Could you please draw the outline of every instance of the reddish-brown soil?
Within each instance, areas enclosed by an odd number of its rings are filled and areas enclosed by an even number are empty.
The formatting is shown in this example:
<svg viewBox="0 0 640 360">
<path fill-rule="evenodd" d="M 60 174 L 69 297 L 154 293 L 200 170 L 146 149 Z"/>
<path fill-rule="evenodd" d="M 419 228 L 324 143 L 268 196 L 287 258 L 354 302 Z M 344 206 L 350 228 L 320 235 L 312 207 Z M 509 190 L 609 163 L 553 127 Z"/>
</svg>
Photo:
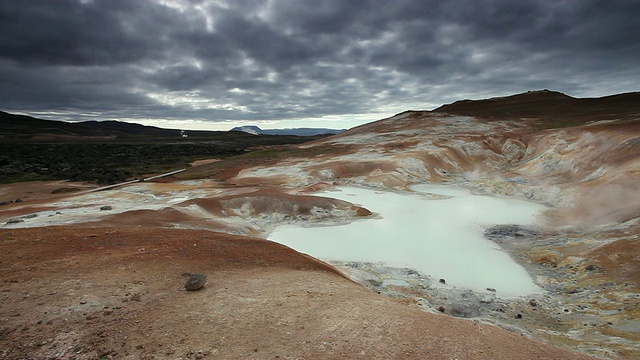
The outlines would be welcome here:
<svg viewBox="0 0 640 360">
<path fill-rule="evenodd" d="M 204 165 L 216 162 L 223 161 L 220 159 L 204 159 L 202 160 L 198 160 L 191 163 L 190 165 L 193 167 Z"/>
<path fill-rule="evenodd" d="M 89 183 L 62 181 L 39 181 L 4 184 L 0 185 L 0 202 L 4 201 L 11 202 L 19 199 L 25 203 L 30 202 L 54 199 L 67 196 L 70 194 L 93 189 L 99 186 Z"/>
<path fill-rule="evenodd" d="M 51 227 L 27 229 L 0 230 L 0 359 L 188 358 L 263 359 L 359 358 L 402 359 L 576 359 L 586 358 L 489 325 L 427 313 L 371 292 L 347 279 L 331 267 L 278 244 L 263 240 L 204 231 L 151 228 L 129 228 Z M 185 273 L 205 273 L 209 280 L 201 291 L 189 292 L 184 289 Z"/>
<path fill-rule="evenodd" d="M 589 253 L 589 258 L 595 259 L 594 264 L 602 269 L 608 277 L 630 283 L 636 286 L 640 286 L 640 255 L 640 244 L 637 239 L 632 240 L 628 239 L 615 241 L 595 249 Z"/>
</svg>

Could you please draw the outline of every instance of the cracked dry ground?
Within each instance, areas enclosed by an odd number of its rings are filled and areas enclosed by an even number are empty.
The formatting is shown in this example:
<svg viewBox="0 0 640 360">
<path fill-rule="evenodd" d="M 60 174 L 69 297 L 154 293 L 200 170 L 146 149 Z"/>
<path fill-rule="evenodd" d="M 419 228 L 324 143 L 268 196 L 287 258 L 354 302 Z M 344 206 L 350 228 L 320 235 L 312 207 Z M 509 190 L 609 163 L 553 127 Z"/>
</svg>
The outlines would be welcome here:
<svg viewBox="0 0 640 360">
<path fill-rule="evenodd" d="M 489 325 L 423 312 L 398 301 L 375 294 L 344 277 L 331 267 L 278 244 L 263 240 L 204 231 L 151 228 L 48 227 L 43 228 L 0 230 L 0 350 L 1 359 L 48 359 L 143 358 L 308 359 L 313 358 L 450 359 L 582 359 L 586 357 L 556 348 Z M 201 291 L 187 292 L 184 287 L 186 272 L 207 274 L 209 281 Z"/>
</svg>

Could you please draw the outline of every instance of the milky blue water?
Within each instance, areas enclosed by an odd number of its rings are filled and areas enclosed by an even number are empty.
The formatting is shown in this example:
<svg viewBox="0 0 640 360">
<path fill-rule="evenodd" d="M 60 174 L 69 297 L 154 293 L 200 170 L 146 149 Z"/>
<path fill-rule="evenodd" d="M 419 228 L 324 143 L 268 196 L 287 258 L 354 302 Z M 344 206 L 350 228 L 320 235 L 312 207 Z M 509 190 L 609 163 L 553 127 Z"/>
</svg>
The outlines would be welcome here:
<svg viewBox="0 0 640 360">
<path fill-rule="evenodd" d="M 504 297 L 523 296 L 541 291 L 524 269 L 514 261 L 494 243 L 483 237 L 484 228 L 497 224 L 516 224 L 525 225 L 535 223 L 536 217 L 545 207 L 535 203 L 520 200 L 474 195 L 464 189 L 443 185 L 418 185 L 411 188 L 418 192 L 451 196 L 446 199 L 427 199 L 419 194 L 403 194 L 352 187 L 342 187 L 315 195 L 345 200 L 362 206 L 381 215 L 380 219 L 361 219 L 345 225 L 310 227 L 294 225 L 280 225 L 270 234 L 269 239 L 322 260 L 333 261 L 381 262 L 390 266 L 411 268 L 436 279 L 445 278 L 448 286 L 482 291 L 489 287 L 497 290 L 497 294 Z"/>
</svg>

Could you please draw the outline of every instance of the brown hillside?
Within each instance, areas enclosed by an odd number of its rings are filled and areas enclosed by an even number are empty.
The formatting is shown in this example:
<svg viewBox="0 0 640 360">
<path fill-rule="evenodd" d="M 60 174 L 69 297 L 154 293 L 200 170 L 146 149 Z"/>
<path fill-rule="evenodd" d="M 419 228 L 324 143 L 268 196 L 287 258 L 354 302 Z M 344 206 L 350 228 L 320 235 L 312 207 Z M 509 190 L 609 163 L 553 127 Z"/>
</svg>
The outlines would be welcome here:
<svg viewBox="0 0 640 360">
<path fill-rule="evenodd" d="M 491 119 L 508 119 L 531 118 L 539 119 L 539 126 L 546 128 L 551 128 L 573 126 L 583 124 L 591 121 L 608 120 L 631 120 L 640 118 L 640 92 L 629 93 L 596 98 L 574 98 L 558 92 L 546 90 L 529 92 L 505 97 L 494 98 L 483 100 L 464 100 L 441 106 L 433 111 L 460 115 L 480 117 Z"/>
</svg>

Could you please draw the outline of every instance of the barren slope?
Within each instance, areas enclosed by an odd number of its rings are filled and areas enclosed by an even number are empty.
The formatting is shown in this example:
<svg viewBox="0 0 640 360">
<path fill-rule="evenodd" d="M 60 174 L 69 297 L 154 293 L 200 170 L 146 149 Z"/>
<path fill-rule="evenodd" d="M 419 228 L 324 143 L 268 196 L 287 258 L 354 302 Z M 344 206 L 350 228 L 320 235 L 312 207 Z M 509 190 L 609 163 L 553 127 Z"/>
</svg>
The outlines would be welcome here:
<svg viewBox="0 0 640 360">
<path fill-rule="evenodd" d="M 0 244 L 1 288 L 3 324 L 0 328 L 0 357 L 7 359 L 35 358 L 208 358 L 378 358 L 543 359 L 578 359 L 583 357 L 556 349 L 495 327 L 423 312 L 370 292 L 346 279 L 330 267 L 272 242 L 203 231 L 157 229 L 53 227 L 44 232 L 39 229 L 2 230 Z M 210 279 L 200 292 L 184 291 L 185 272 L 206 273 Z"/>
</svg>

